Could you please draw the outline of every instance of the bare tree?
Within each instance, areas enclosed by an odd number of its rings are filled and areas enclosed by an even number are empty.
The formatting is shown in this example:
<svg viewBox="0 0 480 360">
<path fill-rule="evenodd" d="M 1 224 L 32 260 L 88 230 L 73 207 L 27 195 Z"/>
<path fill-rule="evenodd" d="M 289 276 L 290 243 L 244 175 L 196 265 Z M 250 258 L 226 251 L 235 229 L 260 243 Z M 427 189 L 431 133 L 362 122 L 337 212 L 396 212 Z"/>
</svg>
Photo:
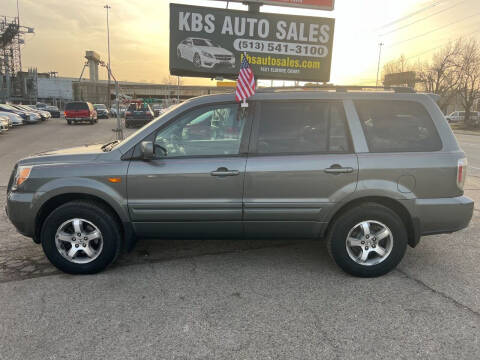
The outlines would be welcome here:
<svg viewBox="0 0 480 360">
<path fill-rule="evenodd" d="M 419 63 L 417 67 L 417 79 L 422 85 L 424 91 L 440 95 L 439 105 L 442 111 L 446 112 L 448 104 L 456 96 L 460 78 L 460 72 L 457 63 L 462 47 L 462 41 L 460 39 L 447 45 L 434 54 L 431 62 Z"/>
<path fill-rule="evenodd" d="M 382 76 L 383 74 L 383 79 L 385 79 L 385 75 L 393 74 L 394 73 L 399 73 L 409 71 L 414 71 L 413 67 L 409 64 L 407 58 L 402 54 L 398 59 L 392 60 L 388 62 L 383 65 L 383 69 Z"/>
<path fill-rule="evenodd" d="M 458 92 L 462 100 L 462 104 L 465 111 L 465 124 L 468 126 L 475 126 L 471 119 L 471 112 L 476 100 L 480 97 L 480 46 L 477 40 L 471 39 L 463 43 L 459 56 L 457 58 L 457 67 L 459 74 L 459 79 L 457 87 Z"/>
<path fill-rule="evenodd" d="M 180 84 L 178 85 L 183 85 L 183 80 L 180 76 L 179 78 L 176 76 L 170 75 L 168 75 L 163 78 L 162 83 L 166 85 L 175 85 Z"/>
</svg>

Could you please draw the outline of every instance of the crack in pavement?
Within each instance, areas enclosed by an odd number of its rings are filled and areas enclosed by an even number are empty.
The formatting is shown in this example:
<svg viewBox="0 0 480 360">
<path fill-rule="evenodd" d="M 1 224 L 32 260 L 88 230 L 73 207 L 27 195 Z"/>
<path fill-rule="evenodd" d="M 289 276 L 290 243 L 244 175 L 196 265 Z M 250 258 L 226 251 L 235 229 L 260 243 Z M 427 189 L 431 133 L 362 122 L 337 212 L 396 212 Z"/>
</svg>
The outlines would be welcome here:
<svg viewBox="0 0 480 360">
<path fill-rule="evenodd" d="M 287 247 L 297 245 L 290 243 L 280 244 L 265 246 L 261 246 L 242 249 L 237 249 L 214 252 L 215 251 L 198 254 L 194 254 L 175 256 L 169 258 L 155 259 L 145 259 L 141 261 L 135 261 L 135 259 L 130 261 L 126 258 L 126 262 L 119 262 L 111 266 L 112 269 L 119 267 L 120 268 L 131 266 L 150 264 L 163 263 L 179 260 L 186 260 L 209 256 L 228 254 L 241 253 L 251 251 L 267 249 L 271 249 Z M 60 275 L 65 273 L 55 269 L 51 264 L 47 263 L 48 266 L 53 268 L 51 273 L 31 273 L 25 276 L 12 279 L 0 279 L 0 284 L 21 281 L 36 278 L 48 277 L 56 275 Z M 107 268 L 107 270 L 111 268 Z"/>
<path fill-rule="evenodd" d="M 406 272 L 397 267 L 395 270 L 401 274 L 408 279 L 412 280 L 413 281 L 422 287 L 435 294 L 449 301 L 459 308 L 468 311 L 477 317 L 480 317 L 480 313 L 474 310 L 468 306 L 451 297 L 445 293 L 441 291 L 435 289 L 425 283 L 425 282 L 410 275 Z"/>
</svg>

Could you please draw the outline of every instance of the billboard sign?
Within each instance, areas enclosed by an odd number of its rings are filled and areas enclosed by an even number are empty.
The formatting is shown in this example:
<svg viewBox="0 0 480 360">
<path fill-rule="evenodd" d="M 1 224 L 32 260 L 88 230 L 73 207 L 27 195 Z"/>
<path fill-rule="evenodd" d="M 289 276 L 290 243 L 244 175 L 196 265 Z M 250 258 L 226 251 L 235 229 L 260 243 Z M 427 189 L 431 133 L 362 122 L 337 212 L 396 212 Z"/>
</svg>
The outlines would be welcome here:
<svg viewBox="0 0 480 360">
<path fill-rule="evenodd" d="M 335 0 L 229 0 L 232 1 L 239 2 L 243 3 L 260 4 L 279 6 L 284 6 L 306 8 L 320 10 L 326 10 L 330 11 L 334 10 L 334 6 Z M 222 0 L 220 1 L 226 1 Z"/>
<path fill-rule="evenodd" d="M 257 79 L 274 79 L 329 82 L 334 28 L 334 18 L 296 16 L 266 13 L 258 13 L 175 4 L 170 4 L 170 71 L 172 75 L 206 77 L 212 78 L 216 77 L 237 78 L 244 51 Z"/>
</svg>

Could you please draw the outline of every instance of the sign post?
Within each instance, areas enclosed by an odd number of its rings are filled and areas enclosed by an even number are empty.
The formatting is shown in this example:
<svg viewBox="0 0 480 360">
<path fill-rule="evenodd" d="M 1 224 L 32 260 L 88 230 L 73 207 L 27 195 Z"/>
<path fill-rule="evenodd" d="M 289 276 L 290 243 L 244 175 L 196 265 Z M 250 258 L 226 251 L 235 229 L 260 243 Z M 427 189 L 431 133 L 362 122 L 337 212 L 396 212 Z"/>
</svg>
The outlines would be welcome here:
<svg viewBox="0 0 480 360">
<path fill-rule="evenodd" d="M 335 21 L 334 18 L 298 16 L 253 12 L 175 4 L 170 4 L 170 71 L 172 75 L 206 77 L 212 78 L 219 77 L 235 79 L 238 74 L 244 51 L 248 53 L 247 58 L 255 74 L 256 79 L 275 79 L 320 82 L 329 82 Z"/>
</svg>

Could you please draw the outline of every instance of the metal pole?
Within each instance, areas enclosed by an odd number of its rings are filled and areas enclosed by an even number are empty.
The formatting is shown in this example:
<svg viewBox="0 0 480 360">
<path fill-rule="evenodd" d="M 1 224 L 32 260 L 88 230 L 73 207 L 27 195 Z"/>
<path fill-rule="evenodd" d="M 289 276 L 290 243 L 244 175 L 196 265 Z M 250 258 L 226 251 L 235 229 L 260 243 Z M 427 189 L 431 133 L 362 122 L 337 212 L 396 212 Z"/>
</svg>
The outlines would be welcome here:
<svg viewBox="0 0 480 360">
<path fill-rule="evenodd" d="M 376 86 L 378 86 L 379 76 L 380 65 L 381 59 L 381 55 L 382 47 L 384 44 L 385 43 L 381 42 L 379 44 L 379 53 L 377 69 Z"/>
<path fill-rule="evenodd" d="M 110 46 L 109 25 L 109 9 L 112 7 L 107 4 L 103 7 L 107 10 L 107 34 L 108 54 L 108 59 L 107 72 L 108 74 L 107 91 L 108 96 L 107 101 L 107 107 L 110 108 L 111 106 L 110 86 L 111 78 L 110 73 L 111 69 L 110 58 Z"/>
<path fill-rule="evenodd" d="M 181 102 L 179 101 L 180 93 L 180 78 L 181 77 L 177 76 L 177 103 Z"/>
<path fill-rule="evenodd" d="M 116 107 L 117 127 L 117 139 L 119 140 L 123 140 L 123 130 L 121 124 L 120 116 L 119 103 L 119 89 L 118 80 L 115 80 L 116 98 Z"/>
</svg>

